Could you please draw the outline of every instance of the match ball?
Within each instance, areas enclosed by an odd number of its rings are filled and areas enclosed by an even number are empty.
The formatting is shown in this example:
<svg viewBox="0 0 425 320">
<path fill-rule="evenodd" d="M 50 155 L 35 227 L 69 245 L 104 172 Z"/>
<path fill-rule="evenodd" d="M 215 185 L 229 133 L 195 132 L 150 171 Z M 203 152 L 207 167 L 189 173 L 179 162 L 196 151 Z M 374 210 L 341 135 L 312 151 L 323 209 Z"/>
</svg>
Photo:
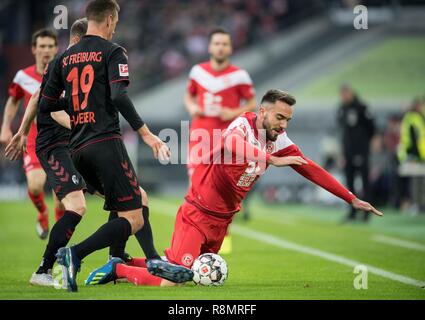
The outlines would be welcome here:
<svg viewBox="0 0 425 320">
<path fill-rule="evenodd" d="M 226 261 L 220 256 L 216 254 L 211 253 L 207 253 L 199 256 L 194 262 L 192 266 L 192 270 L 194 273 L 193 280 L 196 284 L 206 286 L 219 286 L 223 285 L 228 276 L 228 269 Z"/>
</svg>

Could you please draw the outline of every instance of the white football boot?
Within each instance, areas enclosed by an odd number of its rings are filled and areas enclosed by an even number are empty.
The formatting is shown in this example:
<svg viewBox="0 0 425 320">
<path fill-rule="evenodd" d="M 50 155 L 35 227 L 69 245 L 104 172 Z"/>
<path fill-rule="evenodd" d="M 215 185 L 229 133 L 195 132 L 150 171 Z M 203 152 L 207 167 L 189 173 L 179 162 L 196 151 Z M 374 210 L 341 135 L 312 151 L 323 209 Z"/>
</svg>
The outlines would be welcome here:
<svg viewBox="0 0 425 320">
<path fill-rule="evenodd" d="M 48 273 L 43 273 L 41 274 L 33 273 L 29 282 L 33 285 L 42 286 L 54 287 L 55 285 L 51 272 Z"/>
</svg>

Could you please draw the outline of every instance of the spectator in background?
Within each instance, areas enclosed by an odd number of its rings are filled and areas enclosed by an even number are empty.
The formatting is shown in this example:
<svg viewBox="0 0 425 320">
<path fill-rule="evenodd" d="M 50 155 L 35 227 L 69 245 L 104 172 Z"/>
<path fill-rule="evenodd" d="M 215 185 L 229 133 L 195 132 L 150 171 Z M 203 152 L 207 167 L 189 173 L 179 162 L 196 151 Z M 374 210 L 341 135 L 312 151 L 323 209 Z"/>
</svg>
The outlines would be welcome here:
<svg viewBox="0 0 425 320">
<path fill-rule="evenodd" d="M 390 157 L 389 184 L 388 204 L 395 208 L 400 208 L 402 201 L 408 197 L 408 192 L 407 194 L 408 186 L 407 179 L 399 176 L 398 172 L 398 168 L 399 164 L 397 157 L 397 150 L 400 139 L 400 131 L 401 115 L 397 114 L 393 114 L 387 119 L 387 123 L 383 135 L 383 139 L 384 149 L 389 153 Z"/>
<path fill-rule="evenodd" d="M 356 194 L 360 194 L 367 199 L 370 194 L 369 175 L 369 163 L 370 143 L 375 131 L 374 119 L 368 110 L 367 106 L 361 102 L 353 90 L 349 85 L 343 84 L 340 89 L 341 104 L 337 114 L 338 124 L 342 131 L 342 149 L 345 160 L 345 166 L 344 170 L 348 189 L 353 191 Z M 355 209 L 350 208 L 345 221 L 350 222 L 356 220 L 357 215 Z M 355 178 L 359 173 L 362 180 L 362 193 L 355 189 Z M 366 222 L 368 219 L 368 215 L 364 213 L 362 221 Z"/>
<path fill-rule="evenodd" d="M 408 200 L 402 207 L 402 209 L 410 208 L 412 213 L 415 214 L 422 210 L 425 210 L 424 191 L 424 179 L 423 175 L 417 173 L 418 168 L 414 169 L 411 164 L 420 164 L 425 165 L 425 99 L 415 99 L 412 104 L 410 109 L 403 117 L 400 130 L 400 141 L 397 154 L 404 177 L 410 180 L 406 183 L 408 191 L 404 191 L 412 201 L 411 205 Z"/>
<path fill-rule="evenodd" d="M 410 109 L 403 117 L 401 124 L 401 128 L 400 143 L 398 149 L 398 158 L 401 164 L 402 163 L 409 160 L 416 162 L 425 162 L 425 101 L 422 99 L 415 99 Z"/>
</svg>

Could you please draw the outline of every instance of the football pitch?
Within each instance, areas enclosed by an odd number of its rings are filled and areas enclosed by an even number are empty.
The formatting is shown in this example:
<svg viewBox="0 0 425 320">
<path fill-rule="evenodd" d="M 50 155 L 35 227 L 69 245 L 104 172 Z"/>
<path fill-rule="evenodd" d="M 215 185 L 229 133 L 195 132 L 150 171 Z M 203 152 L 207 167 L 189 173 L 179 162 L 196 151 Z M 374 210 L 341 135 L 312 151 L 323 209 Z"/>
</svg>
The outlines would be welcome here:
<svg viewBox="0 0 425 320">
<path fill-rule="evenodd" d="M 84 260 L 79 278 L 79 293 L 70 293 L 58 289 L 32 286 L 28 282 L 32 272 L 36 270 L 46 243 L 38 239 L 34 229 L 35 211 L 29 201 L 15 202 L 0 202 L 0 248 L 2 255 L 0 262 L 0 299 L 95 299 L 205 299 L 425 299 L 425 216 L 412 217 L 387 210 L 384 218 L 373 218 L 369 225 L 357 224 L 341 225 L 346 209 L 340 206 L 331 208 L 309 205 L 269 205 L 255 198 L 251 205 L 252 219 L 246 223 L 239 217 L 235 219 L 232 230 L 233 250 L 231 255 L 223 255 L 229 265 L 229 277 L 223 287 L 200 287 L 191 283 L 180 287 L 138 287 L 128 283 L 112 284 L 88 287 L 84 286 L 84 281 L 92 270 L 106 262 L 107 250 L 98 251 Z M 150 196 L 151 221 L 157 248 L 161 251 L 168 246 L 171 238 L 175 214 L 182 199 Z M 89 235 L 108 218 L 102 207 L 102 201 L 89 197 L 87 214 L 75 232 L 72 243 L 77 243 Z M 364 276 L 365 272 L 355 275 L 354 270 L 357 265 L 365 265 L 367 269 L 367 289 L 356 289 L 354 285 L 356 276 Z M 127 245 L 127 251 L 135 257 L 142 253 L 133 236 Z M 50 200 L 48 208 L 53 208 Z"/>
</svg>

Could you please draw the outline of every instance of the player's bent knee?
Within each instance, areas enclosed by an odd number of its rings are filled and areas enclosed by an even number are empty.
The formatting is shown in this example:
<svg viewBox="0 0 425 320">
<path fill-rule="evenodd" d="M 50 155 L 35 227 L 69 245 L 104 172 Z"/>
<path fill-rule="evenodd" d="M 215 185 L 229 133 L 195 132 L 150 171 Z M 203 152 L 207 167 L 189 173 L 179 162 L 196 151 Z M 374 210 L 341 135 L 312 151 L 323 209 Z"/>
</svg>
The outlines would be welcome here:
<svg viewBox="0 0 425 320">
<path fill-rule="evenodd" d="M 62 203 L 64 204 L 66 210 L 72 211 L 82 216 L 86 213 L 86 204 L 85 200 L 84 195 L 81 191 L 75 191 L 66 195 L 64 199 L 62 199 Z"/>
<path fill-rule="evenodd" d="M 142 200 L 142 205 L 144 206 L 148 206 L 148 196 L 145 190 L 141 187 L 140 188 Z"/>
<path fill-rule="evenodd" d="M 132 230 L 132 234 L 134 234 L 142 228 L 144 224 L 144 221 L 141 209 L 137 209 L 130 212 L 120 212 L 118 216 L 126 218 L 129 222 L 131 226 Z"/>
<path fill-rule="evenodd" d="M 132 229 L 134 232 L 132 233 L 135 233 L 143 228 L 144 224 L 143 214 L 139 214 L 139 217 L 135 217 L 134 219 L 134 223 L 132 225 Z"/>
<path fill-rule="evenodd" d="M 38 183 L 28 183 L 28 191 L 32 194 L 36 196 L 44 192 L 44 185 L 42 185 Z"/>
</svg>

